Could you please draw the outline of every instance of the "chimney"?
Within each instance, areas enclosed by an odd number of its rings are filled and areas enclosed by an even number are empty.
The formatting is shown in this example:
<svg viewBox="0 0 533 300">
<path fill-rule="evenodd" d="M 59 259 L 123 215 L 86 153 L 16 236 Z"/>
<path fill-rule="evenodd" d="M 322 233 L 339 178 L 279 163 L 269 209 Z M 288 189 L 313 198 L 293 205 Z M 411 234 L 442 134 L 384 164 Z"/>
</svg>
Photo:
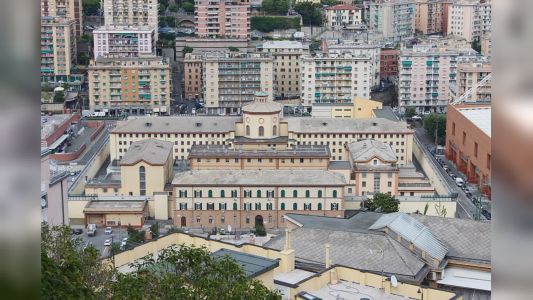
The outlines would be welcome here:
<svg viewBox="0 0 533 300">
<path fill-rule="evenodd" d="M 330 250 L 331 245 L 328 243 L 326 243 L 325 246 L 326 253 L 325 254 L 325 268 L 327 269 L 331 267 Z"/>
<path fill-rule="evenodd" d="M 286 251 L 290 250 L 292 246 L 291 243 L 291 230 L 290 228 L 286 228 L 285 231 L 285 242 L 284 251 Z"/>
</svg>

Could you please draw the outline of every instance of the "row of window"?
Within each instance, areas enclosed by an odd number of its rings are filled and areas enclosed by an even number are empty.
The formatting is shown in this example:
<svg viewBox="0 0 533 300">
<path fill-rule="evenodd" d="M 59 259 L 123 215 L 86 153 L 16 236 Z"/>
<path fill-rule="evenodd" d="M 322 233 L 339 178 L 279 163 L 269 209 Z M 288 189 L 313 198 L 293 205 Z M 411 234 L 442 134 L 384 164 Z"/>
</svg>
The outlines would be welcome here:
<svg viewBox="0 0 533 300">
<path fill-rule="evenodd" d="M 194 203 L 194 210 L 215 210 L 215 203 L 206 203 L 205 207 L 203 203 Z M 243 203 L 243 210 L 262 210 L 262 203 Z M 313 209 L 319 210 L 323 209 L 323 203 L 318 203 L 315 208 L 312 203 L 303 203 L 303 210 L 313 210 Z M 188 203 L 184 202 L 179 203 L 179 210 L 188 210 Z M 218 210 L 227 210 L 227 203 L 218 203 Z M 330 203 L 330 210 L 339 210 L 339 203 Z M 266 203 L 266 210 L 273 210 L 273 203 Z M 297 210 L 302 207 L 297 204 L 299 203 L 293 203 L 292 210 Z M 232 204 L 232 210 L 236 211 L 239 210 L 237 202 Z M 285 203 L 280 203 L 280 210 L 287 210 Z"/>
<path fill-rule="evenodd" d="M 188 192 L 187 190 L 178 190 L 178 198 L 187 198 Z M 252 190 L 244 190 L 244 197 L 248 198 L 252 198 L 254 194 Z M 275 198 L 275 190 L 266 191 L 266 198 Z M 202 190 L 197 190 L 193 192 L 195 198 L 202 198 L 203 196 Z M 257 190 L 255 194 L 255 198 L 262 198 L 263 194 L 261 190 Z M 231 190 L 231 198 L 238 197 L 238 190 Z M 226 196 L 226 190 L 220 190 L 219 197 L 224 199 Z M 323 190 L 318 190 L 315 197 L 322 198 L 323 196 Z M 207 190 L 207 198 L 212 198 L 214 194 L 212 190 Z M 311 198 L 311 191 L 306 189 L 305 193 L 305 198 Z M 298 197 L 298 191 L 293 189 L 292 195 L 293 199 Z M 281 189 L 280 194 L 282 198 L 286 197 L 286 191 Z M 333 198 L 337 198 L 338 194 L 336 190 L 333 190 L 332 195 Z"/>
</svg>

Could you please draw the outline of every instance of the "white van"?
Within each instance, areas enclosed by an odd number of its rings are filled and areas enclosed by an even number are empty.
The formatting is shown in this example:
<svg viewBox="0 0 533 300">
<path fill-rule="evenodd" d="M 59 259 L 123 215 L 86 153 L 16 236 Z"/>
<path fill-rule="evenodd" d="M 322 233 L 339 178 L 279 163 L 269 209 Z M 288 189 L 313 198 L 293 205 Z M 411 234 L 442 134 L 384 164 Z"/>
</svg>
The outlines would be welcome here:
<svg viewBox="0 0 533 300">
<path fill-rule="evenodd" d="M 456 178 L 455 179 L 457 186 L 462 187 L 464 184 L 464 180 L 462 178 L 458 177 Z"/>
</svg>

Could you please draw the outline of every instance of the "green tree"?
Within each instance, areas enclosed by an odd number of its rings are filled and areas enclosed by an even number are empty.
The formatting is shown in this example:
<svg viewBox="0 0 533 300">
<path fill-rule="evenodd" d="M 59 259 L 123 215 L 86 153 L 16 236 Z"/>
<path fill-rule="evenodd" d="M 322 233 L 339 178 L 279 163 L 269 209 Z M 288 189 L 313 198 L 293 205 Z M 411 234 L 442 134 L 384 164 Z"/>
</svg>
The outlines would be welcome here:
<svg viewBox="0 0 533 300">
<path fill-rule="evenodd" d="M 64 103 L 65 97 L 65 95 L 63 91 L 58 91 L 54 93 L 53 103 Z"/>
<path fill-rule="evenodd" d="M 471 45 L 472 49 L 473 49 L 479 53 L 481 53 L 481 44 L 479 38 L 475 38 L 472 42 Z"/>
<path fill-rule="evenodd" d="M 192 2 L 184 2 L 183 4 L 182 2 L 181 8 L 185 11 L 190 13 L 194 12 L 194 3 Z"/>
<path fill-rule="evenodd" d="M 255 235 L 260 236 L 266 236 L 266 230 L 263 224 L 257 224 L 255 228 Z"/>
<path fill-rule="evenodd" d="M 83 14 L 87 16 L 93 15 L 97 15 L 100 8 L 100 0 L 84 0 L 82 1 L 83 7 Z"/>
<path fill-rule="evenodd" d="M 370 199 L 364 202 L 364 206 L 371 211 L 379 211 L 385 213 L 391 213 L 399 211 L 399 200 L 393 196 L 388 194 L 382 193 L 378 193 L 374 195 L 373 199 Z"/>
<path fill-rule="evenodd" d="M 185 54 L 190 53 L 192 53 L 194 49 L 192 47 L 188 46 L 184 46 L 182 50 L 183 55 L 185 56 Z"/>
<path fill-rule="evenodd" d="M 138 230 L 134 228 L 130 225 L 129 224 L 127 228 L 128 236 L 128 241 L 138 244 L 144 243 L 145 239 L 145 236 L 144 231 Z"/>
<path fill-rule="evenodd" d="M 157 222 L 152 225 L 151 224 L 150 231 L 152 235 L 152 238 L 156 238 L 159 237 L 159 224 Z"/>
<path fill-rule="evenodd" d="M 274 14 L 283 15 L 287 14 L 289 7 L 289 1 L 287 0 L 263 0 L 261 4 L 261 11 L 265 12 L 269 14 Z"/>
<path fill-rule="evenodd" d="M 416 115 L 416 111 L 415 108 L 411 107 L 407 107 L 405 113 L 405 117 L 407 118 L 411 118 Z"/>
<path fill-rule="evenodd" d="M 237 47 L 231 46 L 227 48 L 230 50 L 228 51 L 235 52 L 239 52 L 239 49 Z"/>
<path fill-rule="evenodd" d="M 177 12 L 178 10 L 178 6 L 174 4 L 170 4 L 168 7 L 168 10 L 171 12 Z"/>
<path fill-rule="evenodd" d="M 309 49 L 311 52 L 318 51 L 320 50 L 321 42 L 320 40 L 314 40 L 310 43 L 309 48 Z"/>
<path fill-rule="evenodd" d="M 435 134 L 437 134 L 437 142 L 440 144 L 445 140 L 446 128 L 446 116 L 443 114 L 437 114 L 433 113 L 423 118 L 423 126 L 426 132 L 434 141 L 436 138 Z"/>
<path fill-rule="evenodd" d="M 320 4 L 304 1 L 306 2 L 301 2 L 296 4 L 295 9 L 302 17 L 302 22 L 304 26 L 321 26 L 323 19 L 321 9 L 322 9 Z"/>
<path fill-rule="evenodd" d="M 263 32 L 271 32 L 277 29 L 291 29 L 291 28 L 295 29 L 300 30 L 300 21 L 298 17 L 266 16 L 252 16 L 251 19 L 251 30 L 257 30 Z"/>
<path fill-rule="evenodd" d="M 341 1 L 335 0 L 322 0 L 321 3 L 321 4 L 331 6 L 337 5 L 342 3 Z"/>
</svg>

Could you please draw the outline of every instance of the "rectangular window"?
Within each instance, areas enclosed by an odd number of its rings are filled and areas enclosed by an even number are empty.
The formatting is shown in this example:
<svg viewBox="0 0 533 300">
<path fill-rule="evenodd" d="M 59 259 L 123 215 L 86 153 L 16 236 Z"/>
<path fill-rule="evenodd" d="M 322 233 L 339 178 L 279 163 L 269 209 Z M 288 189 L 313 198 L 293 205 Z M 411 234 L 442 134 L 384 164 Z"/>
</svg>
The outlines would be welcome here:
<svg viewBox="0 0 533 300">
<path fill-rule="evenodd" d="M 489 154 L 487 154 L 486 163 L 487 169 L 490 170 L 491 168 L 491 155 Z"/>
<path fill-rule="evenodd" d="M 477 159 L 478 155 L 478 145 L 476 141 L 474 144 L 474 157 L 476 157 Z"/>
<path fill-rule="evenodd" d="M 454 121 L 452 124 L 452 135 L 455 136 L 455 133 L 456 125 Z"/>
<path fill-rule="evenodd" d="M 465 145 L 466 141 L 466 134 L 467 133 L 463 132 L 462 140 L 462 144 Z"/>
</svg>

